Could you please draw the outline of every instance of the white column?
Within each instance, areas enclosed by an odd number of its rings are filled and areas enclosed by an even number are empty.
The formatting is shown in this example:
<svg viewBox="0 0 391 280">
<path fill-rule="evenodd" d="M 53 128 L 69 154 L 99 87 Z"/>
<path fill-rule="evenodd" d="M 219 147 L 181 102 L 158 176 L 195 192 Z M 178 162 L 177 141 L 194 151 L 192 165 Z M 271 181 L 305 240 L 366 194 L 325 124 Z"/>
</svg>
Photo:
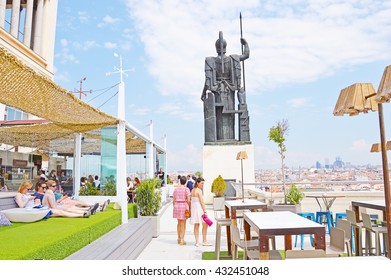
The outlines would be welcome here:
<svg viewBox="0 0 391 280">
<path fill-rule="evenodd" d="M 82 137 L 81 133 L 77 133 L 76 135 L 75 133 L 75 142 L 74 155 L 73 174 L 73 179 L 74 195 L 76 199 L 79 195 L 80 188 L 81 170 L 81 141 Z"/>
<path fill-rule="evenodd" d="M 154 176 L 154 164 L 155 160 L 154 156 L 153 137 L 153 123 L 151 119 L 149 127 L 150 133 L 150 141 L 151 142 L 147 143 L 147 149 L 148 167 L 148 175 L 147 173 L 148 178 L 153 178 Z"/>
<path fill-rule="evenodd" d="M 122 224 L 128 223 L 128 205 L 127 201 L 126 180 L 126 148 L 125 125 L 125 120 L 120 120 L 117 126 L 118 131 L 117 132 L 117 171 L 116 175 L 117 179 L 117 193 L 118 201 L 121 206 L 122 218 Z"/>
<path fill-rule="evenodd" d="M 0 28 L 4 28 L 5 26 L 5 22 L 6 6 L 6 0 L 0 0 Z"/>
<path fill-rule="evenodd" d="M 32 28 L 32 24 L 33 8 L 34 0 L 27 0 L 26 14 L 25 18 L 24 31 L 24 37 L 23 42 L 27 47 L 31 47 L 31 40 Z"/>
<path fill-rule="evenodd" d="M 42 32 L 43 28 L 42 24 L 43 20 L 43 0 L 38 0 L 37 9 L 34 18 L 35 22 L 34 29 L 34 40 L 33 49 L 37 54 L 41 55 L 41 48 Z"/>
<path fill-rule="evenodd" d="M 165 149 L 164 156 L 164 164 L 165 168 L 164 177 L 164 181 L 166 184 L 166 185 L 168 184 L 167 179 L 167 170 L 168 172 L 167 163 L 167 137 L 168 136 L 164 135 L 164 151 Z"/>
<path fill-rule="evenodd" d="M 12 2 L 12 8 L 11 21 L 11 25 L 10 32 L 13 37 L 18 38 L 19 25 L 20 9 L 20 0 L 15 0 L 13 1 Z"/>
</svg>

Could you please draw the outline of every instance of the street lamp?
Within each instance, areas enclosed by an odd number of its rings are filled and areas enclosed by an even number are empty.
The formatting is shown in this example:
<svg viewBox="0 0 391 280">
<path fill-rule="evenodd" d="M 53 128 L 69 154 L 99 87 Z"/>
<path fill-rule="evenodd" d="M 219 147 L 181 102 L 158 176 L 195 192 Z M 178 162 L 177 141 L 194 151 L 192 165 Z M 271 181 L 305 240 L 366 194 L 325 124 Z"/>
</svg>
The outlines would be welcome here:
<svg viewBox="0 0 391 280">
<path fill-rule="evenodd" d="M 333 114 L 337 116 L 341 116 L 348 113 L 351 116 L 357 115 L 362 112 L 366 113 L 369 111 L 375 111 L 378 109 L 379 118 L 380 140 L 380 144 L 382 156 L 382 164 L 384 185 L 385 205 L 385 218 L 387 223 L 388 239 L 388 247 L 391 248 L 391 227 L 390 188 L 388 164 L 387 151 L 385 136 L 383 111 L 382 102 L 388 102 L 391 97 L 391 68 L 389 65 L 385 70 L 377 92 L 376 93 L 371 83 L 356 83 L 344 89 L 342 89 L 335 107 Z M 389 252 L 388 256 L 391 260 L 391 255 Z"/>
<path fill-rule="evenodd" d="M 236 160 L 241 160 L 241 174 L 242 180 L 241 178 L 242 190 L 242 200 L 244 204 L 244 190 L 243 173 L 243 161 L 244 159 L 248 159 L 248 157 L 246 151 L 239 151 L 237 155 Z"/>
</svg>

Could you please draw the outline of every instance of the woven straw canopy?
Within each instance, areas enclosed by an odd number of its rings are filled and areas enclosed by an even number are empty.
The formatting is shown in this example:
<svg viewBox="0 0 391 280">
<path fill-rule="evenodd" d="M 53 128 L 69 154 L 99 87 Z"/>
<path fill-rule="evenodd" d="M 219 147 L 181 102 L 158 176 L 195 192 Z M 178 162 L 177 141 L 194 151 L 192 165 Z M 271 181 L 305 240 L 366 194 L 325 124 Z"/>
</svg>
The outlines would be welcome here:
<svg viewBox="0 0 391 280">
<path fill-rule="evenodd" d="M 337 116 L 341 116 L 345 114 L 353 115 L 357 115 L 361 112 L 367 113 L 369 111 L 376 111 L 378 106 L 375 100 L 375 91 L 371 83 L 356 83 L 341 90 L 339 97 L 335 106 L 333 114 Z"/>
<path fill-rule="evenodd" d="M 82 153 L 100 153 L 100 129 L 107 126 L 112 126 L 118 123 L 118 119 L 100 111 L 77 98 L 70 92 L 62 88 L 46 77 L 37 73 L 32 69 L 21 62 L 12 54 L 0 47 L 0 102 L 49 121 L 49 123 L 30 125 L 21 125 L 9 127 L 0 127 L 0 142 L 8 145 L 29 147 L 61 153 L 73 153 L 74 145 L 74 133 L 83 133 L 84 139 L 88 140 L 82 146 Z M 126 147 L 127 153 L 144 153 L 146 149 L 144 140 L 136 137 L 132 133 L 126 132 Z"/>
</svg>

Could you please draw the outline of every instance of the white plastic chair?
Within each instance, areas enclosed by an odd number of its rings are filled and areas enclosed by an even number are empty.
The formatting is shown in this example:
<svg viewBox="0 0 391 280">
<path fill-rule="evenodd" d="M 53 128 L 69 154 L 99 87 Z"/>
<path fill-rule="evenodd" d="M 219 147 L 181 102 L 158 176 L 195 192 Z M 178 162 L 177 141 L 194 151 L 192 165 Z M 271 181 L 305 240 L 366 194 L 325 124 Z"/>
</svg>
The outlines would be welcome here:
<svg viewBox="0 0 391 280">
<path fill-rule="evenodd" d="M 341 256 L 345 253 L 345 234 L 344 230 L 341 229 L 336 227 L 332 227 L 330 230 L 330 244 L 326 246 L 326 254 L 328 257 Z"/>
<path fill-rule="evenodd" d="M 372 224 L 370 215 L 362 212 L 363 226 L 364 227 L 366 232 L 365 237 L 365 245 L 366 255 L 371 255 L 372 251 L 372 232 L 375 236 L 375 243 L 376 255 L 378 256 L 382 255 L 381 254 L 380 235 L 383 234 L 383 245 L 384 251 L 388 252 L 388 249 L 386 249 L 388 243 L 387 240 L 387 227 L 382 226 L 378 227 L 374 227 Z"/>
<path fill-rule="evenodd" d="M 351 223 L 347 220 L 343 219 L 338 219 L 336 222 L 336 227 L 341 229 L 344 230 L 345 236 L 345 243 L 348 256 L 352 256 L 351 242 L 352 238 L 352 227 Z"/>
</svg>

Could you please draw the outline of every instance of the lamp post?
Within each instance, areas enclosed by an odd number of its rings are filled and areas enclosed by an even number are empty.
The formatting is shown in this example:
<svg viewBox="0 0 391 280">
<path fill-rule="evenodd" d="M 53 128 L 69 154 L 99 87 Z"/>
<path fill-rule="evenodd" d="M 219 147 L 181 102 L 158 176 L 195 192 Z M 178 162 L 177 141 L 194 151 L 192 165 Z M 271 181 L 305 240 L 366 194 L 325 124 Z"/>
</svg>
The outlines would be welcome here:
<svg viewBox="0 0 391 280">
<path fill-rule="evenodd" d="M 244 159 L 248 159 L 248 157 L 246 151 L 240 151 L 239 153 L 238 151 L 237 158 L 235 159 L 240 160 L 241 160 L 241 177 L 242 193 L 242 202 L 244 202 L 244 190 L 243 173 L 243 161 Z"/>
<path fill-rule="evenodd" d="M 391 248 L 391 226 L 390 219 L 391 215 L 390 200 L 390 188 L 388 164 L 387 152 L 385 136 L 383 111 L 382 102 L 387 100 L 381 96 L 385 89 L 389 88 L 390 94 L 391 97 L 391 79 L 385 78 L 387 67 L 384 73 L 377 94 L 375 91 L 371 83 L 361 83 L 354 84 L 342 90 L 339 97 L 333 114 L 339 116 L 346 114 L 353 116 L 362 112 L 366 113 L 369 111 L 374 111 L 378 108 L 380 136 L 380 142 L 382 157 L 382 163 L 384 187 L 385 203 L 386 208 L 385 212 L 387 224 L 388 243 L 388 247 Z M 388 87 L 386 86 L 385 81 L 389 81 Z M 391 259 L 390 253 L 388 256 Z"/>
</svg>

